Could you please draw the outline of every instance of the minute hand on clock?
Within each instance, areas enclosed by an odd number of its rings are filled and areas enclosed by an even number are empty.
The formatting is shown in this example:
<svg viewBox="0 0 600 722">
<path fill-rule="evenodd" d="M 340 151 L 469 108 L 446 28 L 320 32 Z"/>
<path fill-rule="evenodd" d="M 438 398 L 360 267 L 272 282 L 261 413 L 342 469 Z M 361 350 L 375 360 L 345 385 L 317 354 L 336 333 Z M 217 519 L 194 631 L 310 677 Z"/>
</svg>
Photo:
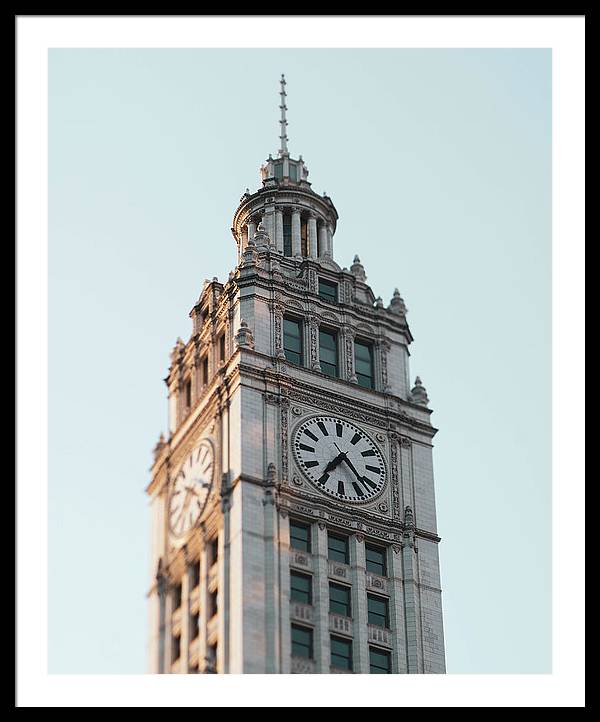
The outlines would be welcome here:
<svg viewBox="0 0 600 722">
<path fill-rule="evenodd" d="M 347 452 L 343 452 L 341 455 L 343 460 L 344 460 L 350 469 L 359 481 L 365 486 L 365 479 L 357 471 L 353 464 L 347 456 Z M 336 443 L 336 447 L 339 448 Z"/>
</svg>

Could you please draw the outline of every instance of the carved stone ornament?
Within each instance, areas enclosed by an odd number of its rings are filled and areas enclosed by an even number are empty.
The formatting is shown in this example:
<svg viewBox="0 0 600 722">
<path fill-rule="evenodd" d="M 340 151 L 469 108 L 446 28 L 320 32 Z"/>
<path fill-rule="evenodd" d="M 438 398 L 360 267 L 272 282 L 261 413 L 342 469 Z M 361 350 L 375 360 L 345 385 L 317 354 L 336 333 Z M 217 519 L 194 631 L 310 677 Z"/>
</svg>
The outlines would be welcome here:
<svg viewBox="0 0 600 722">
<path fill-rule="evenodd" d="M 386 513 L 388 512 L 388 506 L 386 502 L 381 502 L 380 504 L 379 502 L 378 508 L 381 512 Z"/>
<path fill-rule="evenodd" d="M 401 550 L 401 546 L 399 545 L 392 545 L 392 550 L 393 548 L 394 553 L 398 554 Z"/>
<path fill-rule="evenodd" d="M 377 433 L 376 435 L 376 439 L 381 442 L 384 442 L 386 438 L 384 434 L 380 433 Z"/>
<path fill-rule="evenodd" d="M 243 318 L 240 323 L 240 326 L 235 336 L 235 342 L 238 347 L 243 347 L 253 349 L 254 347 L 254 340 L 253 335 L 246 322 Z"/>
<path fill-rule="evenodd" d="M 292 483 L 297 486 L 303 486 L 303 482 L 301 478 L 298 475 L 294 474 L 292 478 Z"/>
<path fill-rule="evenodd" d="M 299 416 L 302 414 L 302 410 L 300 407 L 296 406 L 292 406 L 291 410 L 294 415 Z"/>
<path fill-rule="evenodd" d="M 405 437 L 402 437 L 401 440 L 401 445 L 405 448 L 409 448 L 412 446 L 412 442 L 409 438 Z"/>
<path fill-rule="evenodd" d="M 324 530 L 326 529 L 326 524 L 323 522 L 318 522 L 318 525 L 319 529 Z"/>
<path fill-rule="evenodd" d="M 364 537 L 361 533 L 357 533 L 355 536 L 356 539 L 358 543 L 362 543 L 364 541 Z"/>
</svg>

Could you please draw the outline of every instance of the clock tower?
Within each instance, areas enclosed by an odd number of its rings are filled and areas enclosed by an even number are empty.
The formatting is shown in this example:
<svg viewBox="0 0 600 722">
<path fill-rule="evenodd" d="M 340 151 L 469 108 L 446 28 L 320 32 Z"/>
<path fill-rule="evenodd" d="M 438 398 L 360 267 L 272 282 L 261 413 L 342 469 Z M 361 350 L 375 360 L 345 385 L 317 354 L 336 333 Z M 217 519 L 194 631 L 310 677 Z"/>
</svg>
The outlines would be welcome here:
<svg viewBox="0 0 600 722">
<path fill-rule="evenodd" d="M 445 664 L 432 456 L 433 435 L 428 396 L 419 378 L 409 382 L 409 346 L 413 339 L 407 321 L 407 309 L 397 289 L 387 306 L 371 290 L 358 255 L 348 269 L 335 261 L 333 244 L 338 216 L 330 196 L 313 191 L 305 162 L 288 152 L 285 79 L 281 77 L 280 149 L 261 166 L 261 187 L 243 194 L 233 218 L 232 234 L 237 246 L 237 265 L 225 283 L 207 279 L 190 313 L 193 328 L 188 342 L 176 341 L 168 373 L 169 434 L 157 442 L 148 493 L 152 512 L 152 577 L 148 596 L 150 609 L 149 668 L 153 673 L 444 673 Z"/>
</svg>

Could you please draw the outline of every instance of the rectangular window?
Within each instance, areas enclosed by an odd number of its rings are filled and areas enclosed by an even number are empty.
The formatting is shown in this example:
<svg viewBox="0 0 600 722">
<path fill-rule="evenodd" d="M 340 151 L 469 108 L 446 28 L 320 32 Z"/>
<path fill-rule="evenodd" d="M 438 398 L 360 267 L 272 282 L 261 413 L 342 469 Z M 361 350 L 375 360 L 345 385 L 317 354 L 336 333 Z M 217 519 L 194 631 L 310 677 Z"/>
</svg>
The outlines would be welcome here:
<svg viewBox="0 0 600 722">
<path fill-rule="evenodd" d="M 311 549 L 311 528 L 309 525 L 294 521 L 290 521 L 290 545 L 292 548 L 310 553 Z"/>
<path fill-rule="evenodd" d="M 352 642 L 353 641 L 333 636 L 330 637 L 331 646 L 331 666 L 340 669 L 352 671 L 353 667 L 352 652 Z"/>
<path fill-rule="evenodd" d="M 376 648 L 370 646 L 369 650 L 370 672 L 372 674 L 391 674 L 391 656 L 390 652 Z"/>
<path fill-rule="evenodd" d="M 330 598 L 329 610 L 331 613 L 338 614 L 348 617 L 352 617 L 351 608 L 351 591 L 350 587 L 329 582 L 329 600 Z"/>
<path fill-rule="evenodd" d="M 209 667 L 208 671 L 216 672 L 217 659 L 218 651 L 218 644 L 216 643 L 208 646 L 208 667 Z"/>
<path fill-rule="evenodd" d="M 295 572 L 290 572 L 291 586 L 291 600 L 310 605 L 312 603 L 312 578 L 311 576 Z"/>
<path fill-rule="evenodd" d="M 206 355 L 201 362 L 201 371 L 202 385 L 204 386 L 208 384 L 209 378 L 208 358 Z"/>
<path fill-rule="evenodd" d="M 208 548 L 208 561 L 210 567 L 218 560 L 218 537 L 214 537 L 214 538 L 210 540 Z"/>
<path fill-rule="evenodd" d="M 199 614 L 197 613 L 192 616 L 190 622 L 190 637 L 192 640 L 197 638 L 199 634 Z"/>
<path fill-rule="evenodd" d="M 319 329 L 320 362 L 321 370 L 326 374 L 333 377 L 338 377 L 338 364 L 337 335 L 333 332 L 331 332 Z"/>
<path fill-rule="evenodd" d="M 330 533 L 328 536 L 328 558 L 331 560 L 341 562 L 347 564 L 349 563 L 349 552 L 348 537 L 335 535 Z"/>
<path fill-rule="evenodd" d="M 283 236 L 284 256 L 292 257 L 292 232 L 291 215 L 284 213 L 283 218 Z"/>
<path fill-rule="evenodd" d="M 192 398 L 191 391 L 191 380 L 188 380 L 185 384 L 185 399 L 186 407 L 189 408 L 191 407 Z"/>
<path fill-rule="evenodd" d="M 174 587 L 173 592 L 173 610 L 177 610 L 181 606 L 182 600 L 182 586 L 183 585 L 179 584 Z"/>
<path fill-rule="evenodd" d="M 172 663 L 179 659 L 181 652 L 181 640 L 179 636 L 173 636 L 172 638 L 171 653 L 171 657 Z"/>
<path fill-rule="evenodd" d="M 319 288 L 318 295 L 323 299 L 337 304 L 337 284 L 320 278 L 319 281 Z"/>
<path fill-rule="evenodd" d="M 208 617 L 209 619 L 218 613 L 218 590 L 209 593 L 208 600 Z"/>
<path fill-rule="evenodd" d="M 368 607 L 368 623 L 372 625 L 384 628 L 389 628 L 389 609 L 388 600 L 385 598 L 369 594 L 367 595 Z"/>
<path fill-rule="evenodd" d="M 292 656 L 296 657 L 300 657 L 308 659 L 313 659 L 313 633 L 312 629 L 296 625 L 292 625 L 291 629 L 292 647 Z"/>
<path fill-rule="evenodd" d="M 302 324 L 298 321 L 287 318 L 284 318 L 283 325 L 283 337 L 284 351 L 286 359 L 291 362 L 298 365 L 302 365 L 302 358 L 303 354 L 302 345 Z"/>
<path fill-rule="evenodd" d="M 219 359 L 222 363 L 225 359 L 225 335 L 224 333 L 220 335 L 218 343 L 219 343 Z"/>
<path fill-rule="evenodd" d="M 199 585 L 200 577 L 200 564 L 198 560 L 193 562 L 190 568 L 190 586 L 192 590 Z"/>
<path fill-rule="evenodd" d="M 380 547 L 368 544 L 365 545 L 366 555 L 366 570 L 381 576 L 387 576 L 386 553 L 385 548 Z"/>
<path fill-rule="evenodd" d="M 274 176 L 276 180 L 282 180 L 283 176 L 283 162 L 278 162 L 280 163 L 275 163 L 274 168 Z"/>
<path fill-rule="evenodd" d="M 356 341 L 354 345 L 355 365 L 355 371 L 359 385 L 370 389 L 374 388 L 373 357 L 373 349 L 372 344 Z"/>
<path fill-rule="evenodd" d="M 297 182 L 298 178 L 298 168 L 295 164 L 290 164 L 289 167 L 289 177 L 291 181 Z"/>
<path fill-rule="evenodd" d="M 308 224 L 306 220 L 302 219 L 301 222 L 301 254 L 304 258 L 308 256 Z"/>
</svg>

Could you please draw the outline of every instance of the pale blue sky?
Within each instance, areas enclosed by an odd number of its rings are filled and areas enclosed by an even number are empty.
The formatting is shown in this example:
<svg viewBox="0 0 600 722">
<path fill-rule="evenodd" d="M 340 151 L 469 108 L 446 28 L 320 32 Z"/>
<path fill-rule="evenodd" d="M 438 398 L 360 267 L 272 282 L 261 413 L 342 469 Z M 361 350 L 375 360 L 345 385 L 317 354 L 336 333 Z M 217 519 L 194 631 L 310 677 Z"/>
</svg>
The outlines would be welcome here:
<svg viewBox="0 0 600 722">
<path fill-rule="evenodd" d="M 412 334 L 411 376 L 420 375 L 429 393 L 437 433 L 434 452 L 448 671 L 459 673 L 551 672 L 551 469 L 550 465 L 551 299 L 551 54 L 549 50 L 60 50 L 49 52 L 49 671 L 57 673 L 138 673 L 146 671 L 149 517 L 145 495 L 152 445 L 168 423 L 164 382 L 169 352 L 177 336 L 190 337 L 189 311 L 207 277 L 225 279 L 235 264 L 235 246 L 230 230 L 232 215 L 245 188 L 257 189 L 259 164 L 278 148 L 278 78 L 283 71 L 287 79 L 290 152 L 305 157 L 315 191 L 329 193 L 341 215 L 334 243 L 336 260 L 347 267 L 358 252 L 374 291 L 387 302 L 397 285 L 407 303 Z"/>
</svg>

